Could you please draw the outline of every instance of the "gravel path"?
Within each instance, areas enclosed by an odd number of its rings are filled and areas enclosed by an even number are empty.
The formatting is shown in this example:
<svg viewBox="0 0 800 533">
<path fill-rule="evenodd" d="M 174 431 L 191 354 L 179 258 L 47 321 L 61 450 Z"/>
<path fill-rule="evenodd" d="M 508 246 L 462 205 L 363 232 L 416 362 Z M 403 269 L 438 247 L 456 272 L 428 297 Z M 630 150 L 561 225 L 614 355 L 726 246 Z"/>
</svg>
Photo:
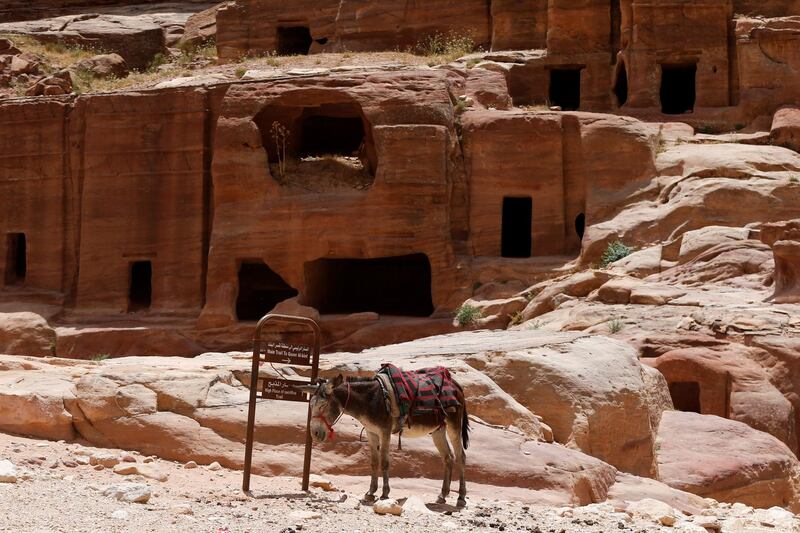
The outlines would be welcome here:
<svg viewBox="0 0 800 533">
<path fill-rule="evenodd" d="M 523 490 L 474 485 L 466 508 L 462 510 L 427 503 L 436 500 L 437 480 L 394 480 L 393 493 L 404 504 L 402 516 L 377 515 L 371 507 L 360 502 L 359 496 L 369 481 L 365 478 L 343 476 L 328 479 L 335 487 L 328 491 L 315 487 L 307 495 L 299 490 L 299 479 L 252 477 L 253 496 L 240 492 L 241 473 L 212 465 L 189 468 L 182 464 L 117 450 L 102 450 L 69 443 L 41 441 L 0 434 L 0 480 L 3 474 L 3 458 L 13 463 L 17 482 L 0 482 L 0 532 L 211 532 L 215 533 L 325 531 L 357 532 L 394 531 L 526 531 L 540 533 L 583 532 L 589 533 L 670 531 L 688 533 L 711 531 L 696 525 L 697 518 L 681 517 L 675 527 L 663 527 L 652 517 L 616 511 L 609 503 L 578 508 L 548 507 L 526 503 L 530 496 Z M 785 511 L 754 511 L 744 505 L 716 507 L 721 531 L 799 531 L 797 519 Z M 103 492 L 110 485 L 116 485 L 120 494 L 130 494 L 132 498 L 150 492 L 146 503 L 128 503 Z M 113 470 L 138 470 L 139 474 L 123 475 Z"/>
</svg>

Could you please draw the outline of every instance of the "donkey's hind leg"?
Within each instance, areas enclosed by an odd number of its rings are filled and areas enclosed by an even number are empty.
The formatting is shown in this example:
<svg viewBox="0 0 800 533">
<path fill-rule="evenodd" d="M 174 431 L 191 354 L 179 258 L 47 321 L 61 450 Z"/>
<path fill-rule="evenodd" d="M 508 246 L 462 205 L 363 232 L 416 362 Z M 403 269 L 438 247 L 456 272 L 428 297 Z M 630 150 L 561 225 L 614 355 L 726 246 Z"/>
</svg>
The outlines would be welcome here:
<svg viewBox="0 0 800 533">
<path fill-rule="evenodd" d="M 446 498 L 450 491 L 450 486 L 452 473 L 453 457 L 450 447 L 447 441 L 446 432 L 442 426 L 431 434 L 434 443 L 442 459 L 444 467 L 444 472 L 442 488 L 441 492 L 436 502 L 441 504 L 446 502 Z"/>
<path fill-rule="evenodd" d="M 371 432 L 367 432 L 367 437 L 370 447 L 371 473 L 371 480 L 369 490 L 366 494 L 364 500 L 370 502 L 375 500 L 375 494 L 378 488 L 378 474 L 380 457 L 379 450 L 380 438 L 378 434 Z"/>
<path fill-rule="evenodd" d="M 380 462 L 383 474 L 383 485 L 381 499 L 388 499 L 390 490 L 389 481 L 389 449 L 391 441 L 391 431 L 387 427 L 380 435 Z"/>
<path fill-rule="evenodd" d="M 462 507 L 466 505 L 466 488 L 465 475 L 466 453 L 463 445 L 462 436 L 462 417 L 460 413 L 457 417 L 448 418 L 447 425 L 447 434 L 453 447 L 455 454 L 455 462 L 459 477 L 459 496 L 457 502 L 457 507 Z"/>
</svg>

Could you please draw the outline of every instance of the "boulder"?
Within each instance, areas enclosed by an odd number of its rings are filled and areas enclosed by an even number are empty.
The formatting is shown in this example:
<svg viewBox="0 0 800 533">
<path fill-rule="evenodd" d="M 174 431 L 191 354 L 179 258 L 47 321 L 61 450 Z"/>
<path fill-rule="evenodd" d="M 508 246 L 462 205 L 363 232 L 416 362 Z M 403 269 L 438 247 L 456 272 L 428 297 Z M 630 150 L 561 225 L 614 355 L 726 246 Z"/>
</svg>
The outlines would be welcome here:
<svg viewBox="0 0 800 533">
<path fill-rule="evenodd" d="M 563 336 L 542 336 L 548 339 L 542 347 L 500 351 L 492 350 L 468 356 L 466 362 L 488 376 L 524 406 L 542 417 L 551 428 L 556 442 L 567 444 L 605 461 L 624 471 L 650 477 L 656 476 L 655 434 L 663 402 L 650 403 L 652 382 L 647 379 L 634 350 L 624 343 L 600 337 L 577 337 Z M 656 383 L 654 387 L 664 387 L 665 383 Z M 665 396 L 665 390 L 655 396 Z"/>
<path fill-rule="evenodd" d="M 101 54 L 82 60 L 75 65 L 76 69 L 90 72 L 95 77 L 103 79 L 108 78 L 123 78 L 128 75 L 129 69 L 124 59 L 119 54 Z"/>
<path fill-rule="evenodd" d="M 800 109 L 792 106 L 780 108 L 774 115 L 770 133 L 770 140 L 772 144 L 785 147 L 796 151 L 800 151 Z"/>
<path fill-rule="evenodd" d="M 132 16 L 122 16 L 103 14 L 86 14 L 84 15 L 72 15 L 31 21 L 0 24 L 0 33 L 27 35 L 44 42 L 60 42 L 70 46 L 78 46 L 108 53 L 112 52 L 121 55 L 132 69 L 144 69 L 148 67 L 156 54 L 165 52 L 165 37 L 161 26 L 145 18 Z"/>
<path fill-rule="evenodd" d="M 44 356 L 53 355 L 56 341 L 55 332 L 41 315 L 31 312 L 18 312 L 14 313 L 0 313 L 0 353 L 19 355 Z"/>
<path fill-rule="evenodd" d="M 186 21 L 183 38 L 183 42 L 191 46 L 195 46 L 214 41 L 216 37 L 216 26 L 217 12 L 227 2 L 223 2 L 198 13 L 192 14 Z"/>
<path fill-rule="evenodd" d="M 38 80 L 26 90 L 26 96 L 54 96 L 70 94 L 73 89 L 73 84 L 71 74 L 68 70 L 62 70 L 50 76 L 45 77 Z"/>
<path fill-rule="evenodd" d="M 795 513 L 800 509 L 800 463 L 788 447 L 772 435 L 758 431 L 743 423 L 714 416 L 688 412 L 668 411 L 663 414 L 658 432 L 658 463 L 659 479 L 670 486 L 702 496 L 726 502 L 741 502 L 754 507 L 766 508 L 774 506 L 787 507 Z"/>
</svg>

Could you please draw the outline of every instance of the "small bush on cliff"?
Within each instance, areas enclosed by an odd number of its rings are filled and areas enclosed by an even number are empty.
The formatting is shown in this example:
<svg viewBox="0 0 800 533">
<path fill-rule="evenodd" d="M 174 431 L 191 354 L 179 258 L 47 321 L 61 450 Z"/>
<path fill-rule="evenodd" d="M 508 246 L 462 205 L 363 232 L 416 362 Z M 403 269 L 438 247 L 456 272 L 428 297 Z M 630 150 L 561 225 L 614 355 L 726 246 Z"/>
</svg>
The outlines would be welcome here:
<svg viewBox="0 0 800 533">
<path fill-rule="evenodd" d="M 460 327 L 465 327 L 473 324 L 482 317 L 482 312 L 476 307 L 470 304 L 463 304 L 456 312 L 456 320 Z"/>
<path fill-rule="evenodd" d="M 437 32 L 427 37 L 421 41 L 414 47 L 413 52 L 419 55 L 438 58 L 440 62 L 447 63 L 475 51 L 476 47 L 474 40 L 471 35 L 460 35 L 452 31 L 446 34 Z"/>
<path fill-rule="evenodd" d="M 793 184 L 796 184 L 800 182 L 800 179 L 795 175 L 794 175 L 789 178 L 789 182 Z"/>
<path fill-rule="evenodd" d="M 613 241 L 615 242 L 609 243 L 601 258 L 600 264 L 600 268 L 606 268 L 611 264 L 629 255 L 634 251 L 633 248 L 626 245 L 620 241 Z"/>
<path fill-rule="evenodd" d="M 623 325 L 622 321 L 618 318 L 613 318 L 615 319 L 610 320 L 608 324 L 609 331 L 611 334 L 615 334 L 623 329 Z"/>
</svg>

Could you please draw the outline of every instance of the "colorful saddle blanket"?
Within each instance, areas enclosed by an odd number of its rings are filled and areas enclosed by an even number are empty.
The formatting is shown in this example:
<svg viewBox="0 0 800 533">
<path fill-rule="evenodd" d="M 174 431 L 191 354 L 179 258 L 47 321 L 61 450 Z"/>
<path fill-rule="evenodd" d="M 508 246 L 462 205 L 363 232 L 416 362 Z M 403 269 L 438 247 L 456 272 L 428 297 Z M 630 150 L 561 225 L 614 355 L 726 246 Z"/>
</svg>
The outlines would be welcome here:
<svg viewBox="0 0 800 533">
<path fill-rule="evenodd" d="M 445 411 L 449 408 L 460 406 L 456 396 L 457 386 L 449 371 L 443 367 L 436 367 L 426 368 L 414 371 L 404 371 L 391 364 L 383 364 L 378 374 L 387 375 L 392 385 L 401 418 L 410 420 L 414 417 L 433 417 L 443 422 Z"/>
</svg>

